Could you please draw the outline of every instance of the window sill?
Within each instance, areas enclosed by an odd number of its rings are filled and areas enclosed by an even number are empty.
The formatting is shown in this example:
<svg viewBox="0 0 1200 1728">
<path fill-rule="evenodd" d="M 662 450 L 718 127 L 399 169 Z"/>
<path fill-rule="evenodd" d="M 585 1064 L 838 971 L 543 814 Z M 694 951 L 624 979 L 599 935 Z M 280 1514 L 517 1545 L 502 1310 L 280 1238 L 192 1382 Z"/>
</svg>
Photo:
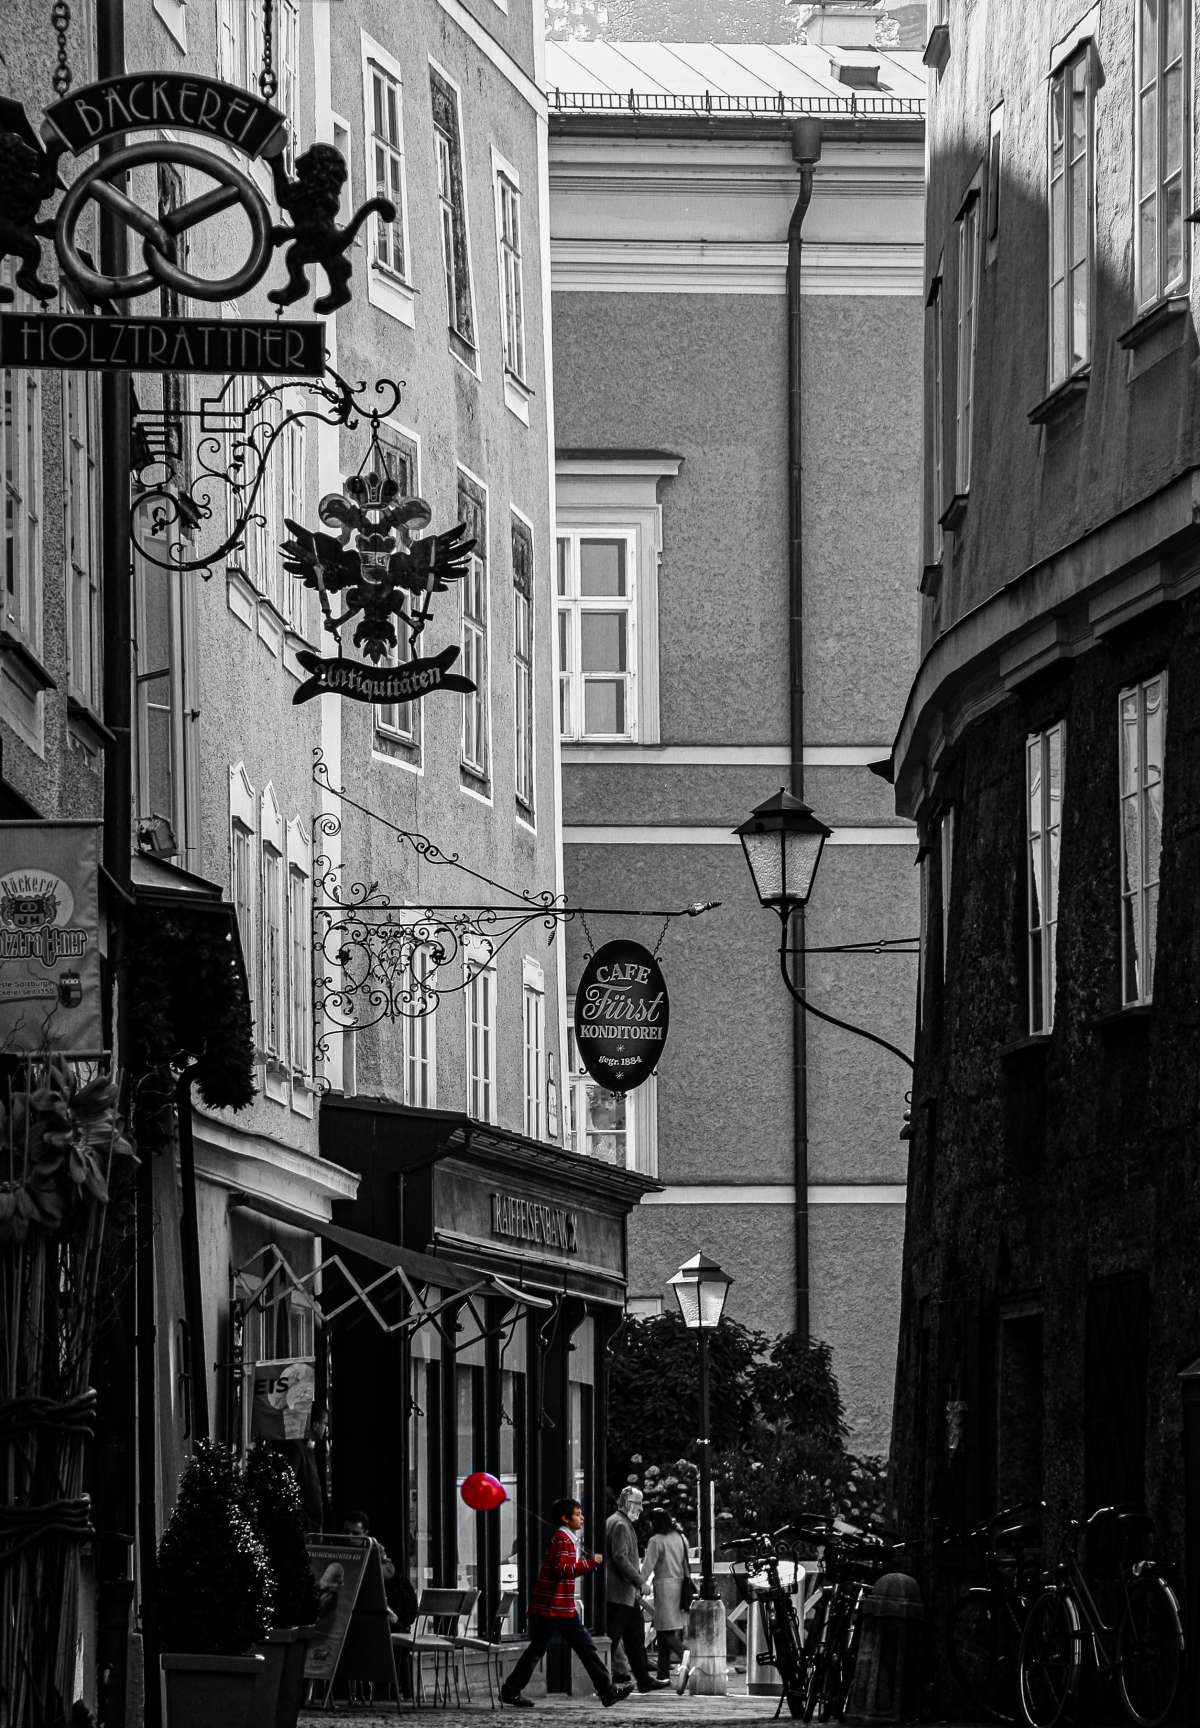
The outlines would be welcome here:
<svg viewBox="0 0 1200 1728">
<path fill-rule="evenodd" d="M 938 520 L 938 524 L 944 532 L 957 533 L 966 517 L 969 500 L 969 492 L 959 492 L 954 495 Z"/>
<path fill-rule="evenodd" d="M 403 279 L 378 264 L 372 264 L 367 273 L 367 296 L 370 303 L 410 328 L 415 328 L 415 289 Z"/>
<path fill-rule="evenodd" d="M 1030 1057 L 1038 1053 L 1044 1054 L 1051 1044 L 1051 1033 L 1032 1033 L 999 1048 L 998 1054 L 1002 1061 L 1019 1060 L 1024 1057 Z"/>
<path fill-rule="evenodd" d="M 931 598 L 936 598 L 941 589 L 943 574 L 943 565 L 940 558 L 935 562 L 926 564 L 922 570 L 918 585 L 919 591 L 922 595 Z"/>
<path fill-rule="evenodd" d="M 57 682 L 30 648 L 17 635 L 5 628 L 0 628 L 0 655 L 11 661 L 17 680 L 31 694 L 39 694 L 47 690 L 57 690 Z"/>
<path fill-rule="evenodd" d="M 1133 382 L 1183 346 L 1191 330 L 1190 299 L 1186 293 L 1176 292 L 1163 297 L 1149 308 L 1125 331 L 1118 336 L 1117 344 L 1128 353 L 1128 381 Z"/>
<path fill-rule="evenodd" d="M 1123 1042 L 1133 1044 L 1144 1043 L 1153 1017 L 1153 1003 L 1139 1003 L 1125 1006 L 1115 1010 L 1092 1016 L 1088 1023 L 1089 1027 L 1106 1045 Z"/>
<path fill-rule="evenodd" d="M 950 56 L 950 36 L 948 24 L 938 23 L 931 30 L 922 57 L 923 63 L 940 76 Z"/>
<path fill-rule="evenodd" d="M 453 326 L 448 326 L 449 347 L 452 354 L 474 377 L 479 378 L 478 352 L 473 343 Z"/>
<path fill-rule="evenodd" d="M 68 722 L 72 730 L 80 734 L 83 742 L 93 750 L 116 745 L 116 736 L 100 719 L 90 706 L 68 694 L 67 703 Z"/>
<path fill-rule="evenodd" d="M 529 426 L 529 404 L 533 393 L 521 381 L 518 377 L 506 368 L 504 375 L 504 397 L 506 406 L 522 424 Z"/>
<path fill-rule="evenodd" d="M 1165 297 L 1154 304 L 1127 329 L 1117 336 L 1117 345 L 1124 349 L 1136 348 L 1149 337 L 1169 326 L 1176 320 L 1185 316 L 1189 308 L 1189 296 L 1177 293 Z"/>
<path fill-rule="evenodd" d="M 1036 425 L 1051 424 L 1065 417 L 1070 410 L 1085 397 L 1090 383 L 1091 369 L 1090 365 L 1075 372 L 1052 390 L 1028 412 L 1027 420 Z"/>
</svg>

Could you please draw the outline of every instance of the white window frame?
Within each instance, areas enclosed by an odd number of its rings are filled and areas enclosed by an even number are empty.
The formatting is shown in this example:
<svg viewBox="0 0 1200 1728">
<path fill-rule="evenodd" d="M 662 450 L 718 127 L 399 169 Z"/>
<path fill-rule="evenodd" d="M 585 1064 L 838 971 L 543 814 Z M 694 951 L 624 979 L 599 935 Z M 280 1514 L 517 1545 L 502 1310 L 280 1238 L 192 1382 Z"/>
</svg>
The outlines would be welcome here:
<svg viewBox="0 0 1200 1728">
<path fill-rule="evenodd" d="M 406 703 L 381 703 L 374 706 L 375 728 L 379 738 L 401 748 L 386 752 L 386 759 L 412 772 L 423 773 L 423 749 L 424 735 L 422 702 L 416 700 Z M 383 420 L 381 442 L 385 455 L 406 456 L 411 463 L 409 496 L 420 496 L 421 440 L 414 430 L 391 419 Z M 397 648 L 387 661 L 392 665 L 402 665 L 412 658 L 407 629 L 402 620 L 396 619 Z M 402 450 L 387 440 L 388 431 L 410 448 Z M 408 725 L 402 724 L 401 716 L 406 710 Z"/>
<path fill-rule="evenodd" d="M 1095 52 L 1089 38 L 1051 70 L 1048 89 L 1047 124 L 1047 209 L 1048 229 L 1047 372 L 1050 388 L 1059 386 L 1090 365 L 1094 310 Z M 1085 105 L 1085 128 L 1082 155 L 1071 155 L 1070 97 L 1077 73 L 1082 73 Z M 1083 195 L 1086 205 L 1084 226 L 1085 248 L 1082 258 L 1072 258 L 1069 249 L 1078 190 L 1073 173 L 1077 163 L 1082 163 Z M 1082 332 L 1078 331 L 1072 280 L 1081 271 L 1085 294 Z M 1061 93 L 1064 126 L 1062 150 L 1057 159 L 1054 144 L 1054 118 L 1057 93 Z M 1061 304 L 1062 352 L 1057 352 L 1056 307 Z"/>
<path fill-rule="evenodd" d="M 546 1133 L 546 1031 L 544 970 L 536 960 L 524 955 L 522 985 L 523 1110 L 523 1133 L 531 1139 L 543 1139 Z"/>
<path fill-rule="evenodd" d="M 273 454 L 278 473 L 277 523 L 275 553 L 280 589 L 279 606 L 287 623 L 296 635 L 308 640 L 311 614 L 310 591 L 300 578 L 284 571 L 279 553 L 279 534 L 291 532 L 285 528 L 285 518 L 304 523 L 307 497 L 306 474 L 306 427 L 302 421 L 292 420 L 282 431 Z M 307 406 L 307 398 L 301 398 L 293 404 L 296 411 L 303 411 Z"/>
<path fill-rule="evenodd" d="M 64 542 L 67 619 L 68 693 L 98 716 L 103 706 L 102 665 L 102 577 L 103 557 L 100 522 L 100 394 L 98 373 L 68 369 L 62 375 Z"/>
<path fill-rule="evenodd" d="M 471 246 L 466 149 L 461 86 L 442 66 L 430 56 L 428 66 L 452 92 L 455 104 L 457 136 L 453 141 L 433 122 L 435 183 L 438 187 L 439 219 L 444 274 L 447 282 L 447 325 L 459 343 L 470 352 L 466 357 L 452 341 L 451 353 L 470 371 L 478 377 L 480 367 L 478 318 L 474 287 L 475 278 Z M 442 141 L 457 144 L 461 177 L 464 256 L 471 327 L 469 333 L 458 327 L 458 295 L 451 296 L 451 284 L 457 287 L 459 264 L 451 243 L 450 256 L 446 257 L 445 216 L 447 205 L 453 218 L 453 201 L 444 197 L 441 187 Z"/>
<path fill-rule="evenodd" d="M 229 769 L 229 870 L 230 896 L 237 918 L 253 1019 L 257 1033 L 260 994 L 258 925 L 259 857 L 257 825 L 259 810 L 259 800 L 246 772 L 244 764 L 240 762 Z"/>
<path fill-rule="evenodd" d="M 268 783 L 260 797 L 259 832 L 260 908 L 259 931 L 261 976 L 258 1048 L 270 1068 L 280 1072 L 286 1067 L 287 1043 L 287 1007 L 285 977 L 288 960 L 285 929 L 287 860 L 284 822 L 272 785 Z"/>
<path fill-rule="evenodd" d="M 558 539 L 570 534 L 606 538 L 629 534 L 634 540 L 633 583 L 634 626 L 631 647 L 632 688 L 629 731 L 624 738 L 595 743 L 576 734 L 561 737 L 573 761 L 587 760 L 592 751 L 603 754 L 614 743 L 653 745 L 660 741 L 658 593 L 663 546 L 662 504 L 658 495 L 663 482 L 678 476 L 683 458 L 651 452 L 643 456 L 602 457 L 561 455 L 556 464 L 556 530 Z M 556 665 L 559 658 L 559 599 L 557 595 L 558 548 L 556 544 L 554 570 L 555 613 L 554 636 Z M 561 704 L 556 696 L 555 715 L 561 715 Z"/>
<path fill-rule="evenodd" d="M 5 413 L 0 418 L 0 473 L 5 487 L 6 557 L 11 563 L 12 589 L 8 588 L 7 568 L 3 626 L 21 639 L 35 655 L 40 654 L 42 638 L 43 488 L 42 432 L 44 407 L 41 373 L 35 368 L 4 368 Z M 40 310 L 26 293 L 15 287 L 13 262 L 8 258 L 0 263 L 0 279 L 15 296 L 6 311 Z M 10 509 L 16 524 L 13 534 L 8 536 L 8 516 Z"/>
<path fill-rule="evenodd" d="M 631 1092 L 619 1097 L 624 1109 L 624 1128 L 617 1131 L 624 1135 L 623 1161 L 603 1160 L 622 1168 L 653 1176 L 658 1175 L 658 1139 L 657 1076 L 655 1072 Z M 573 1021 L 569 1018 L 567 1027 L 570 1112 L 569 1144 L 577 1154 L 595 1159 L 600 1155 L 593 1149 L 587 1126 L 589 1093 L 602 1093 L 616 1103 L 617 1097 L 593 1081 L 579 1059 Z"/>
<path fill-rule="evenodd" d="M 199 770 L 196 726 L 198 711 L 192 666 L 196 639 L 196 585 L 182 582 L 164 582 L 163 573 L 134 552 L 133 573 L 135 754 L 137 811 L 139 817 L 163 816 L 170 820 L 178 846 L 177 863 L 195 869 L 199 830 Z M 152 716 L 156 713 L 167 715 L 165 734 L 170 794 L 167 808 L 158 808 L 151 778 L 156 759 L 152 744 Z M 160 652 L 165 648 L 165 660 L 150 656 L 151 634 L 161 635 Z M 154 606 L 163 610 L 152 633 L 149 612 Z"/>
<path fill-rule="evenodd" d="M 953 877 L 955 808 L 950 804 L 943 811 L 938 821 L 938 834 L 941 904 L 942 968 L 943 982 L 947 973 L 949 932 Z"/>
<path fill-rule="evenodd" d="M 559 529 L 556 548 L 556 600 L 559 697 L 558 715 L 561 739 L 585 742 L 636 742 L 638 738 L 637 684 L 638 680 L 638 563 L 636 530 L 630 528 L 605 530 Z M 584 619 L 594 614 L 619 615 L 625 619 L 625 668 L 589 673 L 582 666 L 582 642 Z M 583 596 L 580 591 L 583 546 L 597 542 L 624 546 L 625 594 L 610 596 Z M 611 733 L 588 731 L 586 716 L 588 679 L 605 684 L 621 684 L 625 727 Z"/>
<path fill-rule="evenodd" d="M 478 1121 L 498 1123 L 498 1091 L 496 1065 L 497 1045 L 497 970 L 489 943 L 474 939 L 464 943 L 465 990 L 467 1113 Z"/>
<path fill-rule="evenodd" d="M 932 281 L 927 302 L 930 313 L 930 414 L 929 437 L 929 543 L 932 563 L 940 563 L 944 555 L 944 531 L 941 517 L 946 507 L 945 484 L 945 394 L 944 321 L 945 307 L 943 259 L 939 257 L 937 269 Z"/>
<path fill-rule="evenodd" d="M 437 1100 L 437 1007 L 431 1007 L 423 1015 L 403 1017 L 403 1094 L 406 1104 L 418 1108 L 435 1108 Z M 413 990 L 436 989 L 436 969 L 429 944 L 420 944 L 412 950 Z"/>
<path fill-rule="evenodd" d="M 537 606 L 536 536 L 532 522 L 514 506 L 510 506 L 511 518 L 522 526 L 529 536 L 531 552 L 530 591 L 527 597 L 517 585 L 515 567 L 513 587 L 514 631 L 513 639 L 514 685 L 514 792 L 519 820 L 531 827 L 536 825 L 537 801 L 537 686 L 536 682 L 537 660 L 536 646 Z M 528 654 L 522 654 L 522 617 L 525 622 L 524 635 Z"/>
<path fill-rule="evenodd" d="M 1153 687 L 1157 686 L 1161 749 L 1164 756 L 1168 693 L 1166 669 L 1122 690 L 1118 698 L 1120 867 L 1121 871 L 1121 991 L 1123 1007 L 1147 1004 L 1152 1000 L 1155 965 L 1165 762 L 1157 764 L 1157 779 L 1148 761 L 1148 731 Z M 1136 856 L 1136 880 L 1131 883 L 1131 853 Z M 1157 794 L 1157 831 L 1152 819 Z M 1129 719 L 1133 719 L 1131 751 Z"/>
<path fill-rule="evenodd" d="M 975 367 L 977 344 L 979 292 L 981 276 L 981 203 L 979 186 L 970 189 L 956 220 L 957 287 L 956 310 L 955 475 L 955 492 L 959 497 L 969 494 L 972 458 L 975 402 Z"/>
<path fill-rule="evenodd" d="M 1191 7 L 1182 0 L 1159 0 L 1156 39 L 1151 46 L 1145 42 L 1143 5 L 1137 4 L 1134 61 L 1135 143 L 1134 189 L 1135 277 L 1138 307 L 1142 311 L 1186 284 L 1189 273 L 1189 172 L 1192 132 L 1189 68 Z M 1179 231 L 1179 263 L 1174 272 L 1169 268 L 1166 245 L 1171 223 L 1164 219 L 1174 191 Z M 1172 140 L 1164 123 L 1169 110 L 1170 83 L 1179 81 L 1180 133 Z M 1178 31 L 1178 53 L 1167 61 L 1171 21 Z M 1154 138 L 1153 160 L 1148 162 L 1147 134 Z M 1172 165 L 1168 152 L 1173 144 L 1177 157 Z M 1153 128 L 1147 125 L 1147 116 L 1153 114 Z"/>
<path fill-rule="evenodd" d="M 403 106 L 404 77 L 400 62 L 372 37 L 360 29 L 364 127 L 364 184 L 374 196 L 378 191 L 374 168 L 376 141 L 374 118 L 374 67 L 395 84 L 397 95 L 398 140 L 383 140 L 384 147 L 398 156 L 399 198 L 388 192 L 397 206 L 397 219 L 403 250 L 403 273 L 378 260 L 377 241 L 380 217 L 372 215 L 367 238 L 368 268 L 366 273 L 368 301 L 410 328 L 415 327 L 415 288 L 411 280 L 411 231 L 408 214 L 406 160 L 404 145 Z"/>
<path fill-rule="evenodd" d="M 527 348 L 523 276 L 524 222 L 520 177 L 515 167 L 493 148 L 491 152 L 496 230 L 502 356 L 506 405 L 527 426 L 531 393 L 527 381 Z M 511 223 L 506 219 L 510 208 L 513 216 Z"/>
<path fill-rule="evenodd" d="M 1060 721 L 1026 738 L 1026 845 L 1028 1029 L 1031 1035 L 1049 1034 L 1054 1024 L 1056 981 L 1056 936 L 1058 913 L 1064 754 L 1064 724 Z"/>
<path fill-rule="evenodd" d="M 294 1087 L 310 1088 L 313 1081 L 314 1042 L 313 976 L 312 848 L 311 836 L 298 817 L 286 824 L 286 936 L 288 960 L 286 983 L 286 1006 L 288 1026 L 288 1059 Z"/>
<path fill-rule="evenodd" d="M 475 681 L 476 690 L 462 693 L 460 737 L 460 762 L 462 770 L 480 785 L 463 788 L 490 801 L 492 758 L 490 686 L 491 635 L 490 530 L 490 497 L 486 483 L 460 464 L 457 473 L 482 493 L 483 535 L 469 557 L 469 568 L 460 583 L 460 661 L 456 670 Z M 478 586 L 482 594 L 481 612 L 467 611 L 474 587 Z"/>
</svg>

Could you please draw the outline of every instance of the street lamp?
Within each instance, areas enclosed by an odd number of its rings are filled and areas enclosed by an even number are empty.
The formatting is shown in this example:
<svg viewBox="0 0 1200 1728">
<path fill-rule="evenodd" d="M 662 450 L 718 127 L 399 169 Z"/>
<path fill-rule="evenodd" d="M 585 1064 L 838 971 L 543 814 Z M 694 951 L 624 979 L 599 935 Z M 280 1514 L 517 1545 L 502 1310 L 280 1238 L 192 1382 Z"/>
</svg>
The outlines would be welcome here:
<svg viewBox="0 0 1200 1728">
<path fill-rule="evenodd" d="M 792 997 L 808 1013 L 839 1028 L 855 1033 L 894 1054 L 912 1071 L 915 1065 L 910 1055 L 883 1037 L 814 1006 L 793 981 L 788 964 L 788 934 L 792 914 L 807 905 L 824 845 L 832 832 L 802 801 L 781 788 L 778 794 L 754 808 L 749 819 L 733 831 L 740 838 L 760 903 L 778 913 L 781 925 L 779 957 L 781 974 Z"/>
<path fill-rule="evenodd" d="M 701 1600 L 715 1601 L 718 1595 L 713 1570 L 713 1545 L 709 1426 L 709 1338 L 719 1325 L 729 1288 L 733 1280 L 712 1259 L 698 1253 L 683 1265 L 667 1283 L 675 1295 L 685 1327 L 698 1333 L 699 1338 L 700 1500 Z"/>
</svg>

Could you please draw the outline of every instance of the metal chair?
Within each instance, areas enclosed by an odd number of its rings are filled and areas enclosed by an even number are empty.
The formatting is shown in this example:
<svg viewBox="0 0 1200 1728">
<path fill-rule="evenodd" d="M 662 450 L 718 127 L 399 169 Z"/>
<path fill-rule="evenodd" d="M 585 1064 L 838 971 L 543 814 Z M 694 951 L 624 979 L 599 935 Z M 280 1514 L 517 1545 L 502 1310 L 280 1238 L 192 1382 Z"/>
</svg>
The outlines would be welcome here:
<svg viewBox="0 0 1200 1728">
<path fill-rule="evenodd" d="M 502 1686 L 501 1662 L 506 1646 L 503 1641 L 505 1625 L 515 1600 L 515 1592 L 505 1591 L 498 1598 L 486 1637 L 475 1635 L 459 1635 L 454 1642 L 463 1651 L 483 1652 L 485 1656 L 485 1672 L 488 1682 L 490 1704 L 495 1709 L 497 1694 Z"/>
<path fill-rule="evenodd" d="M 476 1589 L 429 1588 L 422 1591 L 415 1620 L 410 1631 L 391 1634 L 393 1650 L 410 1662 L 412 1706 L 424 1701 L 423 1659 L 432 1655 L 434 1664 L 433 1704 L 449 1703 L 449 1687 L 452 1678 L 457 1702 L 461 1702 L 458 1673 L 459 1664 L 465 1665 L 458 1642 L 460 1623 L 472 1610 L 480 1592 Z"/>
</svg>

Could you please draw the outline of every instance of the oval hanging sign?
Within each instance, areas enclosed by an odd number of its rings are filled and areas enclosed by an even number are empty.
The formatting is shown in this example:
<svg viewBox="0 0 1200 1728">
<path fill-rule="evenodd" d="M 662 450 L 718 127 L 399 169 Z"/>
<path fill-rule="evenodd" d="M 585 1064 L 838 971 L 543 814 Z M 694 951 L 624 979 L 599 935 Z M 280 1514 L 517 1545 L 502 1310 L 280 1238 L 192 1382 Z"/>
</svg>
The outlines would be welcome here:
<svg viewBox="0 0 1200 1728">
<path fill-rule="evenodd" d="M 656 958 L 640 944 L 625 939 L 607 943 L 590 958 L 580 979 L 575 1002 L 575 1036 L 581 1062 L 592 1079 L 610 1091 L 626 1093 L 650 1076 L 659 1062 L 668 1032 L 669 1002 L 665 979 Z"/>
</svg>

